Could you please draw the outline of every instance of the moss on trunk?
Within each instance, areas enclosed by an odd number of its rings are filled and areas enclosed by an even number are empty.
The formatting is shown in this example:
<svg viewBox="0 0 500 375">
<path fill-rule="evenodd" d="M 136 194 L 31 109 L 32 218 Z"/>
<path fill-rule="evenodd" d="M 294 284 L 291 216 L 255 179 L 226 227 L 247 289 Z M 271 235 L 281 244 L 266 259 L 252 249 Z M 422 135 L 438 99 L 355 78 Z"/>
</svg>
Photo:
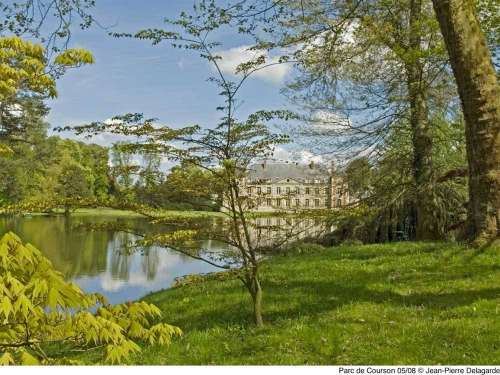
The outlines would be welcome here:
<svg viewBox="0 0 500 375">
<path fill-rule="evenodd" d="M 484 243 L 499 236 L 500 182 L 500 88 L 489 50 L 477 16 L 473 0 L 433 0 L 434 7 L 446 45 L 457 84 L 466 124 L 466 139 L 469 170 L 469 186 L 470 200 L 468 208 L 468 234 L 470 239 L 478 243 Z"/>
</svg>

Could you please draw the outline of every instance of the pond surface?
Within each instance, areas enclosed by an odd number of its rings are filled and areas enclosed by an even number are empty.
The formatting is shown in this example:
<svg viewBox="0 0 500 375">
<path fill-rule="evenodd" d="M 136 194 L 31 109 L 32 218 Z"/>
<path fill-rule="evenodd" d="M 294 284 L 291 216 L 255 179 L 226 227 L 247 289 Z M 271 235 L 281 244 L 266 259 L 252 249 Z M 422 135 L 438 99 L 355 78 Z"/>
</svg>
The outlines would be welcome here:
<svg viewBox="0 0 500 375">
<path fill-rule="evenodd" d="M 144 233 L 151 225 L 144 219 L 94 217 L 90 216 L 65 218 L 61 217 L 36 216 L 32 217 L 0 218 L 0 236 L 9 231 L 13 231 L 25 242 L 29 242 L 39 249 L 67 279 L 74 282 L 87 292 L 97 292 L 103 294 L 113 304 L 137 299 L 151 292 L 170 287 L 176 277 L 190 274 L 220 271 L 220 269 L 171 250 L 155 246 L 140 248 L 133 252 L 124 251 L 125 244 L 133 242 L 137 237 L 131 234 L 111 230 L 89 231 L 77 226 L 82 223 L 96 223 L 114 221 L 127 224 Z M 205 249 L 216 252 L 226 247 L 220 243 L 207 241 L 202 244 Z"/>
</svg>

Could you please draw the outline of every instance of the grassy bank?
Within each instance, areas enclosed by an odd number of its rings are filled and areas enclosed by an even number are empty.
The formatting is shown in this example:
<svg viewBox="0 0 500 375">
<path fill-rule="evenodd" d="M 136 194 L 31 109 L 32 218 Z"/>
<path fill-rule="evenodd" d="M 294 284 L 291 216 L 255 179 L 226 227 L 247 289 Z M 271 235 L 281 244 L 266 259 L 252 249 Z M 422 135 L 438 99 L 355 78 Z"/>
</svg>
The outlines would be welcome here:
<svg viewBox="0 0 500 375">
<path fill-rule="evenodd" d="M 273 258 L 266 263 L 263 270 L 265 301 L 264 308 L 267 325 L 262 329 L 254 329 L 250 323 L 251 317 L 248 297 L 237 280 L 211 281 L 164 291 L 146 297 L 147 301 L 155 303 L 163 310 L 166 321 L 182 328 L 186 334 L 167 348 L 160 347 L 146 348 L 133 362 L 140 364 L 466 364 L 500 364 L 500 248 L 494 247 L 480 251 L 450 244 L 399 243 L 383 245 L 343 247 L 320 250 L 315 253 Z"/>
<path fill-rule="evenodd" d="M 82 209 L 77 209 L 71 213 L 71 216 L 76 217 L 93 216 L 116 217 L 128 217 L 132 218 L 137 217 L 145 217 L 142 215 L 134 211 L 113 209 L 111 208 L 80 208 Z M 217 217 L 223 216 L 220 212 L 202 211 L 197 211 L 165 210 L 160 210 L 157 214 L 179 218 L 194 218 Z M 46 216 L 46 213 L 31 213 L 30 216 Z M 64 210 L 60 209 L 54 210 L 54 214 L 64 214 Z"/>
</svg>

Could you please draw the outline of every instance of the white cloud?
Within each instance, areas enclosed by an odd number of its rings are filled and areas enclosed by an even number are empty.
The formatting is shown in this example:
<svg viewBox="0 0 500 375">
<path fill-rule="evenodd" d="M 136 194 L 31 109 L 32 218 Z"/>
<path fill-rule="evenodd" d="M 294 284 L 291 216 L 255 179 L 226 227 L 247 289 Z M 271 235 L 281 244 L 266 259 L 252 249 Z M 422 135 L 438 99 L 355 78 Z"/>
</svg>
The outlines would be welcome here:
<svg viewBox="0 0 500 375">
<path fill-rule="evenodd" d="M 246 45 L 241 46 L 221 51 L 216 54 L 223 59 L 218 61 L 220 67 L 222 72 L 236 76 L 236 69 L 240 64 L 251 61 L 262 55 L 264 55 L 266 59 L 266 64 L 277 63 L 279 59 L 279 56 L 270 56 L 266 51 L 253 51 L 248 49 L 252 46 Z M 286 63 L 267 67 L 257 71 L 251 76 L 278 85 L 282 85 L 291 69 L 290 64 Z"/>
<path fill-rule="evenodd" d="M 103 121 L 103 123 L 107 125 L 114 125 L 121 124 L 122 122 L 122 120 L 115 118 L 109 118 Z"/>
<path fill-rule="evenodd" d="M 314 129 L 316 131 L 337 131 L 339 132 L 347 130 L 351 127 L 351 123 L 350 119 L 338 113 L 330 111 L 322 110 L 318 110 L 313 112 L 311 116 L 310 124 Z"/>
<path fill-rule="evenodd" d="M 289 150 L 280 146 L 276 146 L 273 155 L 273 159 L 280 161 L 294 161 L 298 162 L 302 164 L 308 164 L 312 162 L 319 164 L 325 163 L 327 162 L 323 156 L 319 155 L 315 155 L 311 152 L 305 149 L 299 150 Z"/>
</svg>

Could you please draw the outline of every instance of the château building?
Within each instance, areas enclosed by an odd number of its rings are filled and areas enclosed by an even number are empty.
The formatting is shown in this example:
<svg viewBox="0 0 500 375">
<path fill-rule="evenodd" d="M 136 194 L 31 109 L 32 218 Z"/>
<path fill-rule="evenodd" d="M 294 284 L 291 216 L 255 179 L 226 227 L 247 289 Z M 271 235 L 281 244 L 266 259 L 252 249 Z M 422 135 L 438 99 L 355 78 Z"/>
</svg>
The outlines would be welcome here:
<svg viewBox="0 0 500 375">
<path fill-rule="evenodd" d="M 307 164 L 301 164 L 294 162 L 268 162 L 264 161 L 250 165 L 247 176 L 240 181 L 240 187 L 243 195 L 249 198 L 252 203 L 251 210 L 256 211 L 267 212 L 287 210 L 334 209 L 348 204 L 350 199 L 345 179 L 337 174 L 333 168 L 327 168 L 323 165 L 313 163 Z"/>
</svg>

